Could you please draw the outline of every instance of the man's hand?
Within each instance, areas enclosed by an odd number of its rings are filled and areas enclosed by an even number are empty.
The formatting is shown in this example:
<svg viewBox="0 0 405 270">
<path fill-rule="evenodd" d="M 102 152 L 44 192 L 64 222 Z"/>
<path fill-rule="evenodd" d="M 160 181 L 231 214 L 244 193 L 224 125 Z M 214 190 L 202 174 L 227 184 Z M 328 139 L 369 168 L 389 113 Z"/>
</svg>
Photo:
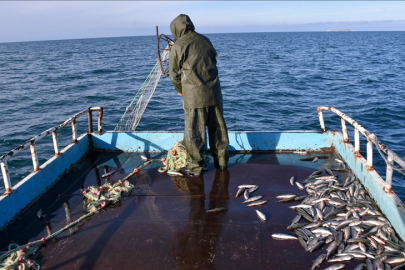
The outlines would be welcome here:
<svg viewBox="0 0 405 270">
<path fill-rule="evenodd" d="M 179 96 L 183 96 L 183 94 L 182 93 L 178 93 Z"/>
</svg>

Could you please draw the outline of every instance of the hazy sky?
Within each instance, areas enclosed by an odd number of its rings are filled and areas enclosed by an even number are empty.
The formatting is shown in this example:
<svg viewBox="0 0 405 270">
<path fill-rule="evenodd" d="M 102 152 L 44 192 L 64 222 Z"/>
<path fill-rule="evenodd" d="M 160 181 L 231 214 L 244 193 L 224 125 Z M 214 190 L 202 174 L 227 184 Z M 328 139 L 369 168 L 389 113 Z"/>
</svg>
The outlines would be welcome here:
<svg viewBox="0 0 405 270">
<path fill-rule="evenodd" d="M 181 13 L 189 15 L 196 27 L 196 31 L 203 33 L 260 32 L 297 31 L 325 31 L 329 29 L 339 29 L 348 28 L 359 31 L 405 31 L 405 2 L 397 1 L 388 2 L 384 1 L 343 1 L 339 2 L 323 1 L 261 1 L 257 2 L 229 1 L 181 2 L 161 1 L 157 2 L 121 1 L 69 1 L 0 1 L 0 42 L 60 39 L 106 37 L 148 35 L 154 35 L 157 24 L 163 33 L 170 34 L 169 25 L 174 18 Z"/>
</svg>

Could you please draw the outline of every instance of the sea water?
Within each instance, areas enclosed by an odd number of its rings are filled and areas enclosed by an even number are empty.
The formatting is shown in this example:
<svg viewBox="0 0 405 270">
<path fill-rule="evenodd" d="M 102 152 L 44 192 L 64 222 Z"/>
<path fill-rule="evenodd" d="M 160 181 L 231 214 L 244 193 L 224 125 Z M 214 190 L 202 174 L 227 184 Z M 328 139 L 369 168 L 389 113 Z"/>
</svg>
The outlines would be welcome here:
<svg viewBox="0 0 405 270">
<path fill-rule="evenodd" d="M 218 53 L 217 61 L 224 102 L 224 114 L 229 131 L 263 131 L 320 130 L 319 122 L 316 110 L 316 106 L 333 106 L 350 116 L 401 156 L 405 158 L 405 50 L 405 32 L 298 32 L 294 33 L 253 33 L 207 34 Z M 0 43 L 0 156 L 41 132 L 64 121 L 76 113 L 91 106 L 104 106 L 103 129 L 113 130 L 118 121 L 155 64 L 157 55 L 155 36 L 151 36 L 6 43 Z M 182 131 L 183 125 L 182 98 L 177 95 L 169 79 L 162 77 L 137 129 L 141 131 L 152 130 Z M 29 149 L 12 158 L 8 163 L 12 182 L 16 183 L 33 170 Z M 54 155 L 51 137 L 38 141 L 37 152 L 41 164 Z M 405 178 L 395 171 L 394 176 L 394 190 L 404 201 L 405 197 Z M 330 112 L 324 112 L 326 129 L 340 129 L 340 118 Z M 61 148 L 71 142 L 71 128 L 64 128 L 59 134 Z M 375 150 L 375 168 L 384 179 L 386 165 Z M 78 120 L 79 134 L 86 131 L 87 121 L 85 117 Z M 365 140 L 361 134 L 362 152 L 364 156 L 366 147 Z M 349 125 L 349 138 L 353 143 L 353 128 Z M 0 175 L 0 186 L 3 181 Z"/>
</svg>

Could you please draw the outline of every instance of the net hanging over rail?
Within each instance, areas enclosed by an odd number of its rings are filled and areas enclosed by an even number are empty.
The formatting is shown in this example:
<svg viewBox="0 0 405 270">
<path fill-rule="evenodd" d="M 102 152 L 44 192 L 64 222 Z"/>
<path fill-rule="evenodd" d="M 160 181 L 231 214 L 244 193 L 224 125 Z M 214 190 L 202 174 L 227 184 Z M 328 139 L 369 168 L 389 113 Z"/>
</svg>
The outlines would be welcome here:
<svg viewBox="0 0 405 270">
<path fill-rule="evenodd" d="M 162 74 L 162 70 L 160 65 L 159 60 L 157 62 L 146 79 L 125 111 L 119 122 L 115 127 L 114 131 L 134 131 L 138 125 L 147 106 L 150 100 L 154 93 L 159 81 Z M 170 51 L 168 46 L 162 53 L 160 57 L 160 62 L 168 63 L 169 55 Z"/>
</svg>

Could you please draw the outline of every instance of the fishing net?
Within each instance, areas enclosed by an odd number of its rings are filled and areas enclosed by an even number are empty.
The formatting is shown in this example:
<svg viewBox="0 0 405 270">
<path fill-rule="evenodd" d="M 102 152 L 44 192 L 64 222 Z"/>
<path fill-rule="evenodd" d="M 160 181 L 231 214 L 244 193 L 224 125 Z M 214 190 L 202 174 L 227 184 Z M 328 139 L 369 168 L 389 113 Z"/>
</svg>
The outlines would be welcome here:
<svg viewBox="0 0 405 270">
<path fill-rule="evenodd" d="M 137 167 L 129 174 L 121 180 L 114 184 L 107 181 L 105 184 L 99 187 L 93 185 L 84 190 L 83 191 L 84 202 L 83 209 L 88 212 L 75 221 L 70 223 L 55 233 L 51 233 L 50 228 L 48 232 L 48 236 L 21 246 L 15 243 L 10 244 L 7 252 L 0 253 L 0 270 L 12 270 L 23 269 L 38 270 L 42 267 L 33 260 L 28 258 L 38 250 L 42 246 L 65 231 L 70 229 L 82 221 L 99 212 L 108 206 L 111 206 L 122 200 L 124 194 L 128 194 L 133 190 L 134 186 L 128 182 L 128 179 L 137 174 L 146 166 L 154 162 L 160 162 L 160 159 L 149 159 Z"/>
<path fill-rule="evenodd" d="M 115 127 L 114 131 L 134 131 L 138 125 L 145 110 L 150 100 L 154 93 L 159 81 L 162 74 L 162 71 L 158 60 L 148 76 L 140 88 L 135 95 L 129 106 L 127 106 L 125 111 L 119 122 Z M 170 52 L 168 45 L 162 53 L 160 59 L 162 63 L 168 64 L 169 54 Z"/>
<path fill-rule="evenodd" d="M 169 171 L 176 172 L 180 171 L 180 167 L 181 168 L 186 166 L 186 160 L 187 154 L 185 146 L 183 141 L 181 140 L 171 147 L 168 152 L 167 157 L 162 159 L 163 164 L 164 166 L 159 168 L 158 171 L 162 173 Z"/>
</svg>

